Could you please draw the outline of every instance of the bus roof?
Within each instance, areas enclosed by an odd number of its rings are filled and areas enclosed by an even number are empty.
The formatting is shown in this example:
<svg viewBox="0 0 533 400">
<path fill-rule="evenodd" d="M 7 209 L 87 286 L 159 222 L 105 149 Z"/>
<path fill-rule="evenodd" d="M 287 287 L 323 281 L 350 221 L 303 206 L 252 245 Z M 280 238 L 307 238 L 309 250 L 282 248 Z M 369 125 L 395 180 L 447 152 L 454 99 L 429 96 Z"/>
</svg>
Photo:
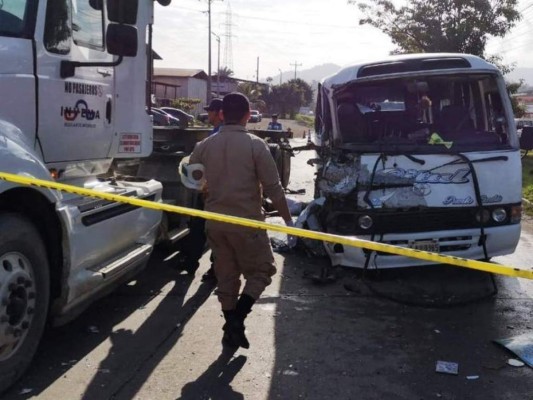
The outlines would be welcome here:
<svg viewBox="0 0 533 400">
<path fill-rule="evenodd" d="M 423 53 L 417 54 L 398 55 L 371 61 L 346 67 L 340 70 L 335 74 L 323 79 L 321 84 L 327 88 L 348 83 L 363 78 L 374 76 L 401 74 L 412 72 L 431 71 L 449 71 L 454 69 L 463 71 L 466 69 L 499 71 L 496 67 L 479 57 L 467 54 L 455 53 Z"/>
</svg>

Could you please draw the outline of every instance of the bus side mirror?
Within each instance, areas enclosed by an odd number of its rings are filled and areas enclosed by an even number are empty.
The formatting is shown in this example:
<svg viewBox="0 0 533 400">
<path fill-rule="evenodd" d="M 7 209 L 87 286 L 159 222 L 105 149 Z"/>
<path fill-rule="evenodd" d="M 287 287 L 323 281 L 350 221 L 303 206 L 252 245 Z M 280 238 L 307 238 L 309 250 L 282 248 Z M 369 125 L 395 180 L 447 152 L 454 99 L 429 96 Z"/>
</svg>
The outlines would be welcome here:
<svg viewBox="0 0 533 400">
<path fill-rule="evenodd" d="M 106 33 L 106 44 L 108 53 L 119 56 L 131 57 L 135 57 L 137 54 L 138 40 L 137 29 L 133 26 L 117 24 L 109 24 Z"/>
<path fill-rule="evenodd" d="M 123 24 L 135 25 L 137 21 L 138 4 L 138 0 L 108 0 L 107 5 L 107 9 L 108 19 L 112 22 Z"/>
</svg>

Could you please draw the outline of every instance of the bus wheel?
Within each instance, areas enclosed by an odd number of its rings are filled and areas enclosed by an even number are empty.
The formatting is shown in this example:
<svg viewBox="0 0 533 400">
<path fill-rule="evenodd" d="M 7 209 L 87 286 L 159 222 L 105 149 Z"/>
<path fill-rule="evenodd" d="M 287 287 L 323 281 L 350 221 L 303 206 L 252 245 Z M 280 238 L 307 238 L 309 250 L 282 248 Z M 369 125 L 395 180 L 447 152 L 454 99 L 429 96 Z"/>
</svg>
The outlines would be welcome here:
<svg viewBox="0 0 533 400">
<path fill-rule="evenodd" d="M 34 355 L 42 335 L 47 317 L 49 298 L 49 268 L 45 247 L 39 234 L 35 227 L 22 215 L 11 213 L 0 213 L 0 393 L 11 385 L 25 372 Z"/>
</svg>

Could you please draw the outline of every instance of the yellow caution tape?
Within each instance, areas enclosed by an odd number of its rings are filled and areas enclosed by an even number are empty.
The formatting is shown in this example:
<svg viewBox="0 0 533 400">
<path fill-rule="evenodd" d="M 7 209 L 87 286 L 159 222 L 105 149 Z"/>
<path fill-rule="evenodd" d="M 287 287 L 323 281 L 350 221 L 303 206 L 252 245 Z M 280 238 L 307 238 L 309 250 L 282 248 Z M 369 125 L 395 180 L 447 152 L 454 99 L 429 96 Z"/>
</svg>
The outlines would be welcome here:
<svg viewBox="0 0 533 400">
<path fill-rule="evenodd" d="M 526 270 L 513 267 L 430 252 L 348 237 L 313 231 L 238 217 L 183 207 L 101 192 L 70 185 L 12 174 L 0 172 L 0 179 L 20 184 L 58 190 L 75 194 L 103 199 L 161 211 L 171 212 L 248 227 L 279 232 L 295 236 L 351 246 L 409 257 L 437 263 L 441 263 L 483 271 L 507 276 L 533 279 L 533 271 Z"/>
</svg>

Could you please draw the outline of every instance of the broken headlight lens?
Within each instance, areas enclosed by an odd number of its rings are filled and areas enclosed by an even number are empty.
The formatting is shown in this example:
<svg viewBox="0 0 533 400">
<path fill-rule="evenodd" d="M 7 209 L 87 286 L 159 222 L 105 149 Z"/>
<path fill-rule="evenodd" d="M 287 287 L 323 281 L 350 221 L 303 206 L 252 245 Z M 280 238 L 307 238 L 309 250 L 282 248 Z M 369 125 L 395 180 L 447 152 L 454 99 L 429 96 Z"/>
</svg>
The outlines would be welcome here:
<svg viewBox="0 0 533 400">
<path fill-rule="evenodd" d="M 363 215 L 358 218 L 358 223 L 360 228 L 366 230 L 370 229 L 373 225 L 373 219 L 368 215 Z"/>
</svg>

